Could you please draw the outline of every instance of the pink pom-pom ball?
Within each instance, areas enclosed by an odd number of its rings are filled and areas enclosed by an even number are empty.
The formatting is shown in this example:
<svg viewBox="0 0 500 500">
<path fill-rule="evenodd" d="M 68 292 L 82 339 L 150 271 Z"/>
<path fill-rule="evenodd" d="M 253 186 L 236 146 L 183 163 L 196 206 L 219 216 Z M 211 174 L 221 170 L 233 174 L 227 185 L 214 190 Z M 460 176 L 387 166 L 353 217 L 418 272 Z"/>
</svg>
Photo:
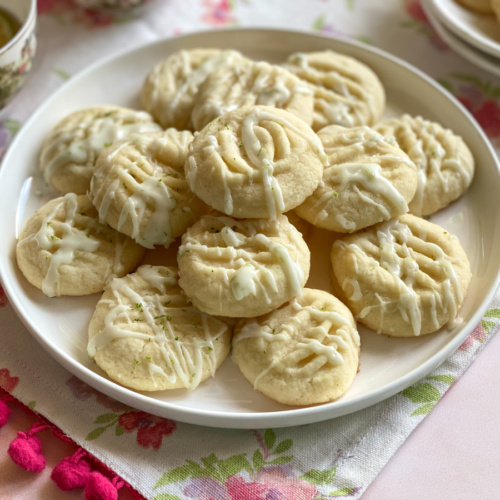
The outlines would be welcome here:
<svg viewBox="0 0 500 500">
<path fill-rule="evenodd" d="M 13 440 L 9 446 L 8 453 L 13 461 L 19 466 L 27 471 L 40 472 L 45 468 L 46 464 L 45 458 L 42 453 L 42 447 L 39 438 L 35 436 L 28 436 L 23 433 L 18 433 L 18 437 Z"/>
<path fill-rule="evenodd" d="M 6 425 L 8 420 L 11 413 L 11 409 L 9 408 L 5 402 L 0 400 L 0 427 L 2 427 Z"/>
<path fill-rule="evenodd" d="M 69 491 L 84 487 L 88 479 L 91 472 L 91 467 L 89 463 L 84 460 L 77 461 L 72 457 L 66 457 L 54 468 L 51 474 L 51 478 L 62 491 Z"/>
<path fill-rule="evenodd" d="M 118 492 L 116 486 L 111 483 L 108 479 L 98 472 L 92 472 L 89 476 L 84 490 L 85 496 L 85 500 L 118 500 Z"/>
</svg>

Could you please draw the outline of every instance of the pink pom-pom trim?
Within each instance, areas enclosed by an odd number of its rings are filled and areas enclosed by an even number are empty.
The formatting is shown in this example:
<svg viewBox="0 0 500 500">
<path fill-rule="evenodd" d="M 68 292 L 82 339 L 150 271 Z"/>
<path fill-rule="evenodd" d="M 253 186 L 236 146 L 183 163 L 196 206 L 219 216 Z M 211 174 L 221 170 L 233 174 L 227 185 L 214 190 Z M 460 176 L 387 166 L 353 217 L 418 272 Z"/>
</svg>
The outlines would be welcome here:
<svg viewBox="0 0 500 500">
<path fill-rule="evenodd" d="M 8 421 L 9 417 L 11 413 L 11 410 L 4 401 L 0 400 L 0 427 L 2 427 L 6 425 Z"/>
<path fill-rule="evenodd" d="M 92 472 L 89 477 L 84 489 L 85 496 L 85 500 L 118 500 L 118 491 L 116 486 L 99 472 Z"/>
<path fill-rule="evenodd" d="M 91 467 L 89 463 L 81 458 L 87 453 L 80 448 L 73 456 L 64 458 L 53 470 L 51 474 L 51 478 L 60 489 L 64 491 L 69 491 L 84 487 L 91 472 Z"/>
<path fill-rule="evenodd" d="M 19 432 L 17 437 L 11 443 L 8 449 L 8 453 L 12 460 L 19 466 L 27 471 L 40 472 L 45 469 L 46 463 L 45 458 L 42 453 L 42 448 L 41 443 L 38 437 L 28 435 L 22 432 Z"/>
</svg>

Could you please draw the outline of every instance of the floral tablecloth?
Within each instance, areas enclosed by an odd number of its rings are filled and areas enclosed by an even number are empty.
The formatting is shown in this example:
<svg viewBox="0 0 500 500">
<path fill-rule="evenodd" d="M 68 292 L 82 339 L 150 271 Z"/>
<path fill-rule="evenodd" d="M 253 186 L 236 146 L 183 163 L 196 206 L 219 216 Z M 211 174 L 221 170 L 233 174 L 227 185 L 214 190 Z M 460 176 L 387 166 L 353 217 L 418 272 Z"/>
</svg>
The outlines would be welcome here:
<svg viewBox="0 0 500 500">
<path fill-rule="evenodd" d="M 195 499 L 312 499 L 342 497 L 358 498 L 408 435 L 435 406 L 447 390 L 469 365 L 499 325 L 500 297 L 496 298 L 481 322 L 458 350 L 431 375 L 387 401 L 352 415 L 321 423 L 281 429 L 247 430 L 208 429 L 157 417 L 132 409 L 99 393 L 63 369 L 42 350 L 18 320 L 0 287 L 0 386 L 58 426 L 77 443 L 89 451 L 128 482 L 145 497 L 160 500 Z M 231 26 L 281 27 L 352 38 L 378 47 L 401 57 L 431 75 L 457 96 L 476 118 L 496 148 L 500 149 L 500 81 L 466 62 L 449 50 L 430 27 L 417 0 L 294 0 L 153 0 L 140 15 L 116 18 L 77 7 L 69 0 L 38 0 L 38 51 L 32 72 L 25 88 L 3 115 L 0 124 L 0 149 L 2 156 L 11 139 L 36 107 L 73 75 L 99 58 L 163 37 L 205 29 Z"/>
</svg>

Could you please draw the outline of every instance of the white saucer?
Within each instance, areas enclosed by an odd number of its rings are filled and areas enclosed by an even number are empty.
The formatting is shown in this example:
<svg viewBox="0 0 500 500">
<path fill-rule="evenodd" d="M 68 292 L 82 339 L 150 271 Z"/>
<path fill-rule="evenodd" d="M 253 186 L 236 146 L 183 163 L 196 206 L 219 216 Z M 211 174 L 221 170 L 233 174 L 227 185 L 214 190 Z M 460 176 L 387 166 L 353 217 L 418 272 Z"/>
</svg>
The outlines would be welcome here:
<svg viewBox="0 0 500 500">
<path fill-rule="evenodd" d="M 427 0 L 423 3 L 431 4 L 434 9 L 435 15 L 444 26 L 459 38 L 484 53 L 500 58 L 500 25 L 495 16 L 476 13 L 463 7 L 454 0 Z"/>
<path fill-rule="evenodd" d="M 436 3 L 443 0 L 422 0 L 422 5 L 427 16 L 431 24 L 441 38 L 452 50 L 477 66 L 497 76 L 500 76 L 500 59 L 478 49 L 457 36 L 445 26 L 441 22 L 437 14 Z"/>
</svg>

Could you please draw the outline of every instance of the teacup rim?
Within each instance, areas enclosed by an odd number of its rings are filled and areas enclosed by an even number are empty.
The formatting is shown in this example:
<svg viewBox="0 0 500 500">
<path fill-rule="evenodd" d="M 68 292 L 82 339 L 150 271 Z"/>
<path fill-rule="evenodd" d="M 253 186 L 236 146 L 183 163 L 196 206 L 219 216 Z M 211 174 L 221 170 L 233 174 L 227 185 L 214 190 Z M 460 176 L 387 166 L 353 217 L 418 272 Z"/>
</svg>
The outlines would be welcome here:
<svg viewBox="0 0 500 500">
<path fill-rule="evenodd" d="M 37 0 L 31 0 L 30 9 L 28 14 L 25 20 L 18 31 L 10 41 L 6 44 L 0 47 L 0 56 L 6 52 L 21 39 L 29 28 L 32 22 L 36 16 Z"/>
</svg>

